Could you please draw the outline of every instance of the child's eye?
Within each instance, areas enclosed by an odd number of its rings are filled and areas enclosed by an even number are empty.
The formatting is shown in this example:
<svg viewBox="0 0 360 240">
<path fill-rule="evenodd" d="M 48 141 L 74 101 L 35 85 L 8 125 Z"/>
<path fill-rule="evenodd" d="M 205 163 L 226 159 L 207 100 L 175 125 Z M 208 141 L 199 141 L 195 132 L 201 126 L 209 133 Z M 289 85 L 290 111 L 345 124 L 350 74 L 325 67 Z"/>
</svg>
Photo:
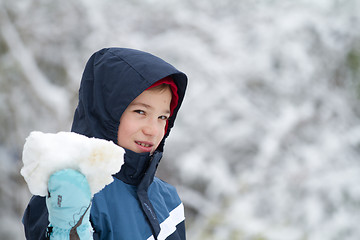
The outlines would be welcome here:
<svg viewBox="0 0 360 240">
<path fill-rule="evenodd" d="M 163 120 L 167 120 L 168 118 L 169 117 L 162 115 L 164 116 L 160 116 L 159 119 Z"/>
<path fill-rule="evenodd" d="M 133 111 L 139 114 L 144 115 L 146 113 L 142 110 L 135 110 Z"/>
</svg>

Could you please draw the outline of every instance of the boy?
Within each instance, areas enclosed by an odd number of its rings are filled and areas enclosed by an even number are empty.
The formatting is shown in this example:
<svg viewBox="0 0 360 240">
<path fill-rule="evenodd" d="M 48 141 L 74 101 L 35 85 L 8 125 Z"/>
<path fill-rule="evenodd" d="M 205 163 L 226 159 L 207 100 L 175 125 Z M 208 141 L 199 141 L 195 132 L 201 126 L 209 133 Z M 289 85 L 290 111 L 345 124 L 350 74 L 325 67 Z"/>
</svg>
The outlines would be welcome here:
<svg viewBox="0 0 360 240">
<path fill-rule="evenodd" d="M 124 163 L 119 172 L 114 175 L 114 181 L 94 196 L 88 208 L 84 208 L 84 200 L 72 201 L 73 206 L 66 211 L 62 209 L 55 209 L 46 201 L 52 201 L 58 192 L 62 191 L 62 198 L 66 197 L 66 189 L 75 188 L 75 193 L 79 193 L 79 198 L 83 199 L 82 192 L 86 192 L 81 174 L 64 172 L 57 176 L 51 176 L 49 183 L 49 194 L 48 198 L 33 196 L 24 214 L 23 221 L 27 239 L 67 239 L 104 239 L 108 240 L 133 239 L 185 239 L 184 211 L 182 203 L 176 192 L 175 188 L 155 177 L 156 168 L 161 159 L 165 141 L 170 132 L 183 99 L 187 83 L 186 75 L 161 59 L 150 54 L 138 50 L 118 48 L 107 48 L 94 53 L 89 60 L 84 71 L 79 92 L 79 103 L 74 116 L 72 131 L 83 135 L 112 141 L 125 149 Z M 74 218 L 81 211 L 82 216 L 68 226 L 56 228 L 58 219 Z M 73 185 L 67 185 L 66 181 L 70 181 Z M 68 197 L 76 199 L 76 194 Z M 93 232 L 89 234 L 89 225 Z"/>
</svg>

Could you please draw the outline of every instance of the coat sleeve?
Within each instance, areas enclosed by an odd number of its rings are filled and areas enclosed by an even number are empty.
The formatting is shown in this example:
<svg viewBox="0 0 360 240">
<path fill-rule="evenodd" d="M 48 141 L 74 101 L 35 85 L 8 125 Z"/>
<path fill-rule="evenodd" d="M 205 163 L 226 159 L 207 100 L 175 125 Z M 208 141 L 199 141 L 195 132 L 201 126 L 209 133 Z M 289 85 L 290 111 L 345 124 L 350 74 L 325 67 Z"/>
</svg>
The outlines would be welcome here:
<svg viewBox="0 0 360 240">
<path fill-rule="evenodd" d="M 48 213 L 45 200 L 45 197 L 33 196 L 30 201 L 24 213 L 22 221 L 24 226 L 25 234 L 27 240 L 46 240 L 46 231 L 49 224 L 48 219 Z"/>
</svg>

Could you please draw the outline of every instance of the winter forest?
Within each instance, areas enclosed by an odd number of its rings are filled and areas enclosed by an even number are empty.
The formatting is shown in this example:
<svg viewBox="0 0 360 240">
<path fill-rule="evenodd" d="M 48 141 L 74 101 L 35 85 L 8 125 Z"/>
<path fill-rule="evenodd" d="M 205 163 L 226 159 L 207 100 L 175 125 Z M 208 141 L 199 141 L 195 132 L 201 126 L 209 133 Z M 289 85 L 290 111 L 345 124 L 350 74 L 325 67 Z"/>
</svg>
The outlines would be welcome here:
<svg viewBox="0 0 360 240">
<path fill-rule="evenodd" d="M 149 52 L 164 59 L 188 75 L 189 83 L 187 94 L 174 128 L 166 142 L 165 155 L 157 175 L 176 186 L 186 208 L 187 239 L 196 240 L 359 240 L 360 236 L 360 11 L 360 0 L 256 0 L 201 0 L 197 1 L 181 0 L 103 0 L 56 1 L 40 0 L 0 0 L 0 240 L 25 240 L 21 218 L 31 195 L 24 180 L 20 174 L 22 151 L 26 136 L 33 130 L 45 132 L 69 131 L 76 106 L 81 75 L 87 60 L 94 51 L 111 46 L 134 48 Z"/>
</svg>

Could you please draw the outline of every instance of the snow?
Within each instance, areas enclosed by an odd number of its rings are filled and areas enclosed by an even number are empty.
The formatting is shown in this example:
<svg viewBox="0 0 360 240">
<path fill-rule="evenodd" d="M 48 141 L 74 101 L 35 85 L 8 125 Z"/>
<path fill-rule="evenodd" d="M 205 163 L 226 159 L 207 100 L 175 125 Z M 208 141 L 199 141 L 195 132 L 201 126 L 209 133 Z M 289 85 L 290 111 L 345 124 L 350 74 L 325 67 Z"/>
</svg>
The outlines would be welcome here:
<svg viewBox="0 0 360 240">
<path fill-rule="evenodd" d="M 124 149 L 110 141 L 95 138 L 91 138 L 72 132 L 44 133 L 37 131 L 32 131 L 26 140 L 23 151 L 22 159 L 24 164 L 21 170 L 21 174 L 27 182 L 30 191 L 33 195 L 46 196 L 48 192 L 47 187 L 48 181 L 50 176 L 57 171 L 64 169 L 75 169 L 82 173 L 88 181 L 92 195 L 98 192 L 113 181 L 112 175 L 119 171 L 123 162 Z"/>
</svg>

